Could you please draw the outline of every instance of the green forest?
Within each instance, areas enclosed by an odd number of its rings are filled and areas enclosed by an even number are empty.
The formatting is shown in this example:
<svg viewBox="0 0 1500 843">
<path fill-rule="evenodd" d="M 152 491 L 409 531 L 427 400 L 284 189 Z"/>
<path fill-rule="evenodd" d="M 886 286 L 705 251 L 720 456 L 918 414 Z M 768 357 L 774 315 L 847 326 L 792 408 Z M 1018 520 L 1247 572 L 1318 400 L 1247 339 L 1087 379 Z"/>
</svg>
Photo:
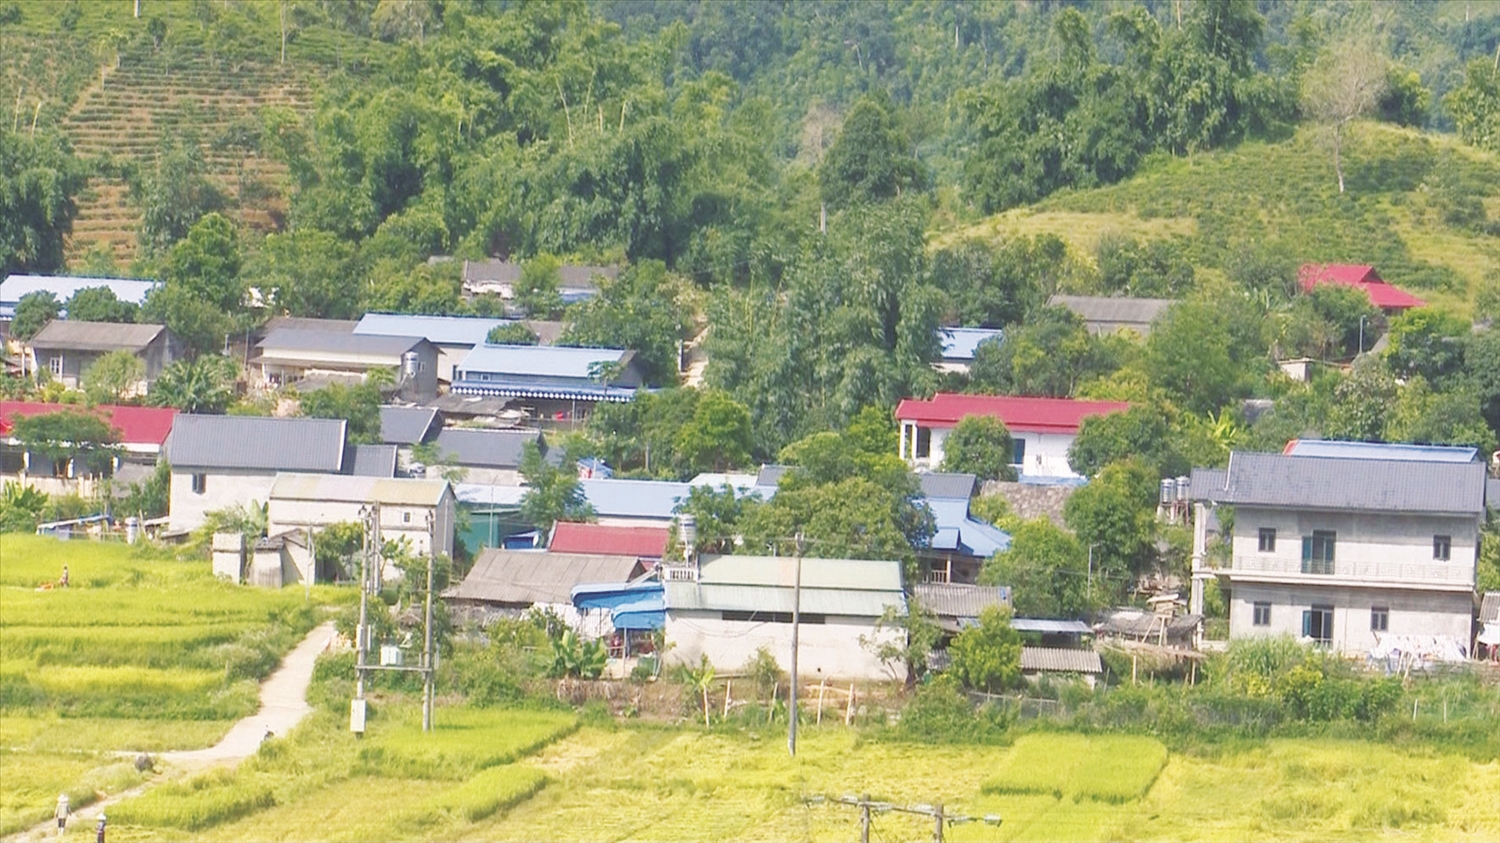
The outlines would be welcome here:
<svg viewBox="0 0 1500 843">
<path fill-rule="evenodd" d="M 200 356 L 168 379 L 204 387 L 231 376 L 215 353 L 273 315 L 348 318 L 373 310 L 437 314 L 498 313 L 498 302 L 462 296 L 458 259 L 509 258 L 529 267 L 531 315 L 565 319 L 564 344 L 635 348 L 660 392 L 595 417 L 568 450 L 600 454 L 626 476 L 682 477 L 776 460 L 806 466 L 807 489 L 777 497 L 763 530 L 851 499 L 871 507 L 871 546 L 920 540 L 924 524 L 900 504 L 910 490 L 878 456 L 895 453 L 890 414 L 899 398 L 947 390 L 1131 400 L 1135 410 L 1085 427 L 1075 460 L 1089 474 L 1119 463 L 1100 488 L 1149 506 L 1154 478 L 1307 435 L 1497 447 L 1500 418 L 1500 4 L 1478 0 L 1383 3 L 1264 0 L 801 2 L 406 0 L 0 2 L 0 81 L 17 92 L 12 120 L 0 127 L 0 270 L 161 278 L 141 311 L 109 301 L 23 303 L 13 330 L 23 339 L 64 306 L 96 318 L 164 322 Z M 1090 335 L 1076 316 L 1045 304 L 1057 292 L 1177 298 L 1148 339 Z M 1298 290 L 1299 265 L 1364 263 L 1432 305 L 1389 319 L 1347 289 Z M 938 374 L 941 326 L 1003 327 L 1005 342 L 983 346 L 970 374 Z M 623 266 L 598 298 L 563 309 L 554 288 L 558 261 Z M 677 389 L 681 343 L 707 356 L 702 389 Z M 1293 357 L 1325 362 L 1307 384 L 1287 379 L 1276 362 Z M 862 495 L 856 483 L 883 485 L 898 505 Z"/>
</svg>

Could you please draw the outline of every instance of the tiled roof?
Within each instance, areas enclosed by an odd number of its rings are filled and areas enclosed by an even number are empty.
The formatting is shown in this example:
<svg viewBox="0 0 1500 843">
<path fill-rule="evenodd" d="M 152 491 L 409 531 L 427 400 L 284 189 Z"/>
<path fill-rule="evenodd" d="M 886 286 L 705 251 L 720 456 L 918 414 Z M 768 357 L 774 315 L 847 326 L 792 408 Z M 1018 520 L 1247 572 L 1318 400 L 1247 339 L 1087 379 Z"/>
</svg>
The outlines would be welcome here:
<svg viewBox="0 0 1500 843">
<path fill-rule="evenodd" d="M 1386 282 L 1379 277 L 1372 266 L 1332 264 L 1324 265 L 1306 264 L 1299 271 L 1299 285 L 1306 292 L 1321 284 L 1337 284 L 1354 287 L 1365 291 L 1374 306 L 1381 309 L 1396 310 L 1425 306 L 1424 301 Z"/>
<path fill-rule="evenodd" d="M 659 559 L 664 556 L 670 536 L 669 527 L 622 527 L 582 523 L 558 522 L 549 545 L 549 551 L 555 553 L 601 554 L 633 556 L 650 559 Z"/>
<path fill-rule="evenodd" d="M 1403 460 L 1350 459 L 1247 452 L 1233 452 L 1227 470 L 1194 469 L 1191 484 L 1192 498 L 1220 503 L 1323 510 L 1480 515 L 1484 513 L 1485 467 L 1482 463 L 1438 463 Z"/>
<path fill-rule="evenodd" d="M 1020 658 L 1020 668 L 1024 671 L 1058 672 L 1096 674 L 1103 672 L 1102 660 L 1095 650 L 1023 646 Z"/>
<path fill-rule="evenodd" d="M 955 327 L 939 329 L 942 342 L 942 356 L 944 360 L 973 360 L 979 345 L 987 341 L 1001 342 L 1004 334 L 1000 329 Z"/>
<path fill-rule="evenodd" d="M 445 428 L 438 433 L 434 443 L 444 464 L 475 467 L 504 468 L 518 468 L 524 452 L 524 444 L 535 443 L 545 452 L 545 443 L 539 430 L 496 430 Z"/>
<path fill-rule="evenodd" d="M 100 405 L 90 408 L 80 405 L 52 404 L 33 402 L 0 402 L 0 432 L 9 431 L 10 419 L 17 416 L 29 416 L 68 411 L 73 412 L 91 412 L 101 416 L 120 433 L 120 443 L 124 445 L 152 445 L 159 446 L 167 439 L 178 411 L 170 408 Z"/>
<path fill-rule="evenodd" d="M 1011 599 L 1009 587 L 937 583 L 920 583 L 914 586 L 914 597 L 921 607 L 942 617 L 977 618 L 983 609 L 992 606 L 1009 607 Z"/>
<path fill-rule="evenodd" d="M 430 407 L 407 407 L 381 406 L 380 411 L 381 437 L 386 444 L 411 445 L 424 441 L 430 432 L 437 417 L 437 410 Z"/>
<path fill-rule="evenodd" d="M 30 344 L 37 349 L 49 348 L 90 351 L 112 351 L 116 350 L 139 351 L 152 343 L 166 328 L 161 325 L 126 323 L 92 322 L 58 319 L 50 322 L 33 337 Z"/>
<path fill-rule="evenodd" d="M 1127 410 L 1130 405 L 1124 402 L 1090 401 L 1062 398 L 974 395 L 951 393 L 938 393 L 928 400 L 903 399 L 897 407 L 896 418 L 902 421 L 912 421 L 936 427 L 954 427 L 962 417 L 972 415 L 998 417 L 1011 431 L 1048 433 L 1076 433 L 1083 418 Z"/>
<path fill-rule="evenodd" d="M 23 296 L 33 292 L 52 292 L 60 304 L 64 303 L 80 289 L 106 287 L 111 290 L 119 301 L 141 304 L 150 290 L 160 283 L 153 280 L 101 278 L 66 276 L 47 276 L 14 274 L 0 281 L 0 317 L 8 318 L 13 316 L 15 306 Z"/>
<path fill-rule="evenodd" d="M 645 571 L 642 565 L 634 556 L 614 556 L 489 549 L 480 554 L 471 570 L 461 583 L 445 592 L 443 597 L 454 600 L 527 605 L 535 603 L 571 603 L 573 587 L 583 584 L 626 583 Z"/>
<path fill-rule="evenodd" d="M 338 472 L 342 466 L 347 422 L 342 420 L 243 416 L 219 416 L 180 414 L 174 420 L 172 432 L 165 446 L 167 456 L 174 468 L 241 469 L 276 471 Z"/>
</svg>

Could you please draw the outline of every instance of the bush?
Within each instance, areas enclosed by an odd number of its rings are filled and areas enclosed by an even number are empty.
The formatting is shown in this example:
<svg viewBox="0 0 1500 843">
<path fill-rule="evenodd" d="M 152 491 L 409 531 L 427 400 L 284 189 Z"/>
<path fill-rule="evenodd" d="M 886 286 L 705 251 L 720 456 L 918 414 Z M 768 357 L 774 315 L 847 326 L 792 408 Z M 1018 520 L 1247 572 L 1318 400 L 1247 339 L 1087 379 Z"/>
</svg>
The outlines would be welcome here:
<svg viewBox="0 0 1500 843">
<path fill-rule="evenodd" d="M 987 704 L 978 708 L 959 690 L 958 683 L 950 677 L 940 676 L 918 687 L 915 694 L 902 710 L 894 734 L 901 739 L 924 743 L 985 744 L 1004 744 L 1008 739 L 1008 731 L 1014 720 L 1008 710 L 998 705 Z"/>
</svg>

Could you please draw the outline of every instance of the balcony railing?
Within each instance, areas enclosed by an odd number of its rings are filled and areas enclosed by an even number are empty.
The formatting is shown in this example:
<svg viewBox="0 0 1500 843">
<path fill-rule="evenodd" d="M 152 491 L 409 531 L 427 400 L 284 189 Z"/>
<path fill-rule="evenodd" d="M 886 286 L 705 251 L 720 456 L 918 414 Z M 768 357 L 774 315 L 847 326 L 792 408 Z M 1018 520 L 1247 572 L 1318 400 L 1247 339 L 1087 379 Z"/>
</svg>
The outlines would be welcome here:
<svg viewBox="0 0 1500 843">
<path fill-rule="evenodd" d="M 1235 571 L 1297 577 L 1312 576 L 1364 581 L 1397 581 L 1413 583 L 1451 585 L 1474 585 L 1474 566 L 1455 562 L 1386 562 L 1339 559 L 1331 560 L 1290 558 L 1270 556 L 1247 555 L 1233 557 L 1231 568 Z"/>
</svg>

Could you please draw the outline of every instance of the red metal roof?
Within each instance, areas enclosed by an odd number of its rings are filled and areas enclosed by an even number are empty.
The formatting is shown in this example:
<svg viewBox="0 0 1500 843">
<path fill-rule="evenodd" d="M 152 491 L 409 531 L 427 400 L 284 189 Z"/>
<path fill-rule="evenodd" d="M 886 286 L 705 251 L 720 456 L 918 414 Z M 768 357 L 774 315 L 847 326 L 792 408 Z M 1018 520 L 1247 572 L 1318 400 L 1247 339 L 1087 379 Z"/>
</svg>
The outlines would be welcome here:
<svg viewBox="0 0 1500 843">
<path fill-rule="evenodd" d="M 549 552 L 561 553 L 620 555 L 648 559 L 659 559 L 664 556 L 669 538 L 669 527 L 622 527 L 570 522 L 558 522 L 548 548 Z"/>
<path fill-rule="evenodd" d="M 121 444 L 128 445 L 162 445 L 170 432 L 178 410 L 168 408 L 140 407 L 113 405 L 98 405 L 92 408 L 82 405 L 52 404 L 36 402 L 0 402 L 0 432 L 8 433 L 11 427 L 10 419 L 17 416 L 24 417 L 65 411 L 82 412 L 91 412 L 99 415 L 119 431 Z"/>
<path fill-rule="evenodd" d="M 1043 433 L 1076 433 L 1083 418 L 1124 411 L 1131 406 L 1125 402 L 1077 400 L 1076 399 L 1012 396 L 993 396 L 947 393 L 937 393 L 931 400 L 905 399 L 897 406 L 896 416 L 899 420 L 917 422 L 929 427 L 952 428 L 962 417 L 973 415 L 998 417 L 1012 431 Z"/>
<path fill-rule="evenodd" d="M 1320 264 L 1305 264 L 1299 270 L 1299 283 L 1305 293 L 1320 284 L 1340 284 L 1358 288 L 1366 292 L 1374 306 L 1383 310 L 1403 310 L 1426 305 L 1424 301 L 1388 283 L 1379 277 L 1374 268 L 1368 265 Z"/>
</svg>

